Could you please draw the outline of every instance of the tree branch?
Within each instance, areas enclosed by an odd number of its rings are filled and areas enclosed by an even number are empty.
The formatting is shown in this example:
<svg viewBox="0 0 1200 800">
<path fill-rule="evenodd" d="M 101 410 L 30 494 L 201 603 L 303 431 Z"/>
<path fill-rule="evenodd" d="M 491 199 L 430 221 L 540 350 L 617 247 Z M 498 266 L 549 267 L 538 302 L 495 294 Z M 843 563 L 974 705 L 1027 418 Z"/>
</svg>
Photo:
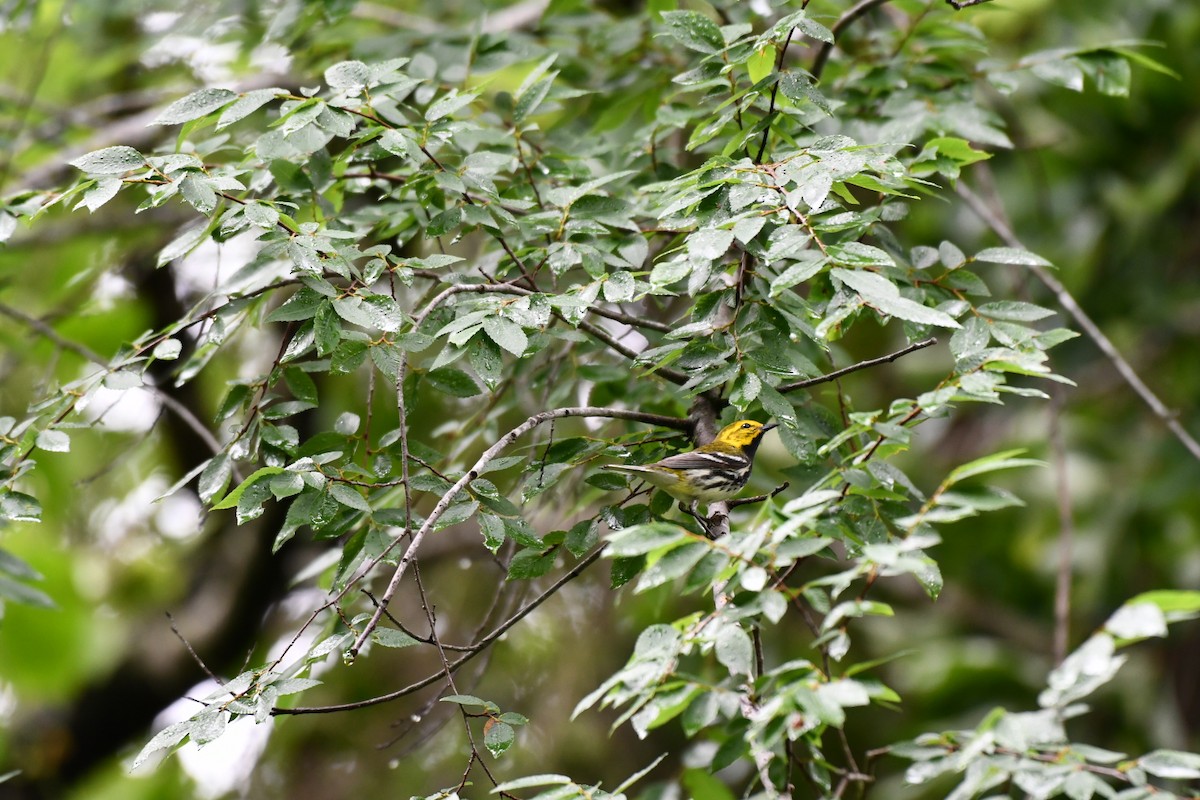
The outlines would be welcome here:
<svg viewBox="0 0 1200 800">
<path fill-rule="evenodd" d="M 535 414 L 503 436 L 482 454 L 475 463 L 438 501 L 419 530 L 415 533 L 394 571 L 393 575 L 374 612 L 347 652 L 348 659 L 353 661 L 379 622 L 421 544 L 456 497 L 469 483 L 477 478 L 485 467 L 518 438 L 543 423 L 554 419 L 570 417 L 606 417 L 662 424 L 668 422 L 677 429 L 687 430 L 688 421 L 630 410 L 589 407 L 567 407 Z M 398 537 L 373 561 L 371 566 L 377 563 L 400 542 Z"/>
<path fill-rule="evenodd" d="M 107 371 L 112 371 L 115 367 L 102 356 L 84 345 L 64 338 L 51 326 L 43 321 L 0 302 L 0 315 L 6 316 L 23 324 L 61 348 L 72 352 L 90 362 L 102 367 Z M 192 411 L 154 383 L 148 375 L 144 375 L 145 385 L 159 400 L 162 404 L 174 413 L 216 454 L 222 453 L 223 448 L 221 444 L 196 416 Z"/>
<path fill-rule="evenodd" d="M 1083 331 L 1112 363 L 1117 371 L 1149 408 L 1163 422 L 1194 458 L 1200 461 L 1200 444 L 1180 423 L 1175 412 L 1171 411 L 1145 383 L 1100 328 L 1082 308 L 1061 282 L 1045 268 L 1036 264 L 1027 267 L 1055 296 L 1058 302 L 1071 316 Z M 979 217 L 1010 247 L 1026 249 L 1013 231 L 1001 209 L 990 205 L 963 182 L 958 181 L 956 191 Z"/>
<path fill-rule="evenodd" d="M 891 354 L 860 362 L 821 376 L 782 385 L 777 389 L 781 394 L 835 380 L 845 375 L 880 364 L 892 362 L 910 353 L 936 344 L 937 340 L 934 336 L 924 340 L 913 343 Z"/>
<path fill-rule="evenodd" d="M 861 0 L 857 4 L 845 12 L 834 24 L 830 29 L 835 41 L 844 30 L 873 8 L 885 4 L 889 0 Z M 814 59 L 813 65 L 810 71 L 814 78 L 819 79 L 834 45 L 830 42 L 822 42 Z"/>
<path fill-rule="evenodd" d="M 580 575 L 597 560 L 603 551 L 602 547 L 592 552 L 551 586 L 516 612 L 470 648 L 467 653 L 449 665 L 449 672 L 456 672 L 463 666 L 484 651 L 507 631 L 558 591 L 566 584 Z M 351 703 L 326 706 L 282 708 L 274 708 L 271 713 L 275 716 L 333 713 L 363 708 L 381 704 L 412 694 L 446 676 L 446 670 L 442 669 L 404 688 L 387 694 Z"/>
</svg>

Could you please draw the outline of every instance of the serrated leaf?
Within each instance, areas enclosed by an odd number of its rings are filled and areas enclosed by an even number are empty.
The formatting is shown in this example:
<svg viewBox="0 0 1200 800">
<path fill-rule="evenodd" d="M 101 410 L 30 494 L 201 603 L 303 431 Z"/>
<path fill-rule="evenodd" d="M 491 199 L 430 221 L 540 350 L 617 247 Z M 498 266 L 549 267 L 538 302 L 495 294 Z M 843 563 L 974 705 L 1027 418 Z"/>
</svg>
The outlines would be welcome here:
<svg viewBox="0 0 1200 800">
<path fill-rule="evenodd" d="M 1040 320 L 1055 314 L 1056 312 L 1030 303 L 1019 301 L 998 301 L 979 306 L 976 310 L 983 317 L 994 320 L 1028 322 Z"/>
<path fill-rule="evenodd" d="M 632 526 L 611 533 L 608 537 L 608 546 L 605 552 L 608 557 L 626 557 L 642 555 L 668 545 L 689 540 L 690 535 L 687 530 L 675 524 L 663 522 L 653 522 Z"/>
<path fill-rule="evenodd" d="M 210 214 L 216 207 L 218 197 L 210 181 L 206 178 L 196 173 L 189 173 L 179 182 L 179 190 L 184 199 L 198 211 L 203 214 Z"/>
<path fill-rule="evenodd" d="M 106 176 L 98 179 L 95 185 L 84 194 L 77 207 L 82 206 L 93 212 L 115 197 L 124 183 L 121 179 L 111 176 Z"/>
<path fill-rule="evenodd" d="M 232 461 L 227 454 L 223 453 L 214 457 L 200 474 L 198 485 L 198 494 L 201 501 L 206 503 L 210 501 L 224 490 L 232 475 Z"/>
<path fill-rule="evenodd" d="M 343 483 L 332 483 L 329 487 L 329 494 L 340 504 L 361 512 L 370 513 L 372 509 L 369 503 L 358 490 L 357 488 Z"/>
<path fill-rule="evenodd" d="M 1191 780 L 1200 778 L 1200 754 L 1170 750 L 1156 750 L 1138 759 L 1138 765 L 1147 772 L 1157 777 L 1170 779 Z"/>
<path fill-rule="evenodd" d="M 191 733 L 195 726 L 194 718 L 175 723 L 158 732 L 142 749 L 135 758 L 132 764 L 132 769 L 136 769 L 146 762 L 149 757 L 158 751 L 175 747 L 186 737 Z"/>
<path fill-rule="evenodd" d="M 169 338 L 158 343 L 154 348 L 152 352 L 152 357 L 159 360 L 174 360 L 178 358 L 182 350 L 182 343 L 179 339 Z"/>
</svg>

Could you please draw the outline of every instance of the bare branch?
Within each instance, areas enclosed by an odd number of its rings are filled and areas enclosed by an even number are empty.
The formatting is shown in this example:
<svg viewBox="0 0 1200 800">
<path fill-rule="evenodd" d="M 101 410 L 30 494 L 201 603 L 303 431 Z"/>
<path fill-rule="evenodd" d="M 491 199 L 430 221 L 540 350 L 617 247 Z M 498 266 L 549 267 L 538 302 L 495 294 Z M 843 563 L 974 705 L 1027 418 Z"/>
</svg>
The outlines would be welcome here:
<svg viewBox="0 0 1200 800">
<path fill-rule="evenodd" d="M 1066 656 L 1068 649 L 1070 624 L 1072 561 L 1074 531 L 1068 475 L 1067 455 L 1062 428 L 1063 407 L 1064 403 L 1062 389 L 1057 389 L 1052 396 L 1050 430 L 1050 443 L 1052 447 L 1059 520 L 1058 563 L 1055 596 L 1054 662 L 1059 665 Z"/>
</svg>

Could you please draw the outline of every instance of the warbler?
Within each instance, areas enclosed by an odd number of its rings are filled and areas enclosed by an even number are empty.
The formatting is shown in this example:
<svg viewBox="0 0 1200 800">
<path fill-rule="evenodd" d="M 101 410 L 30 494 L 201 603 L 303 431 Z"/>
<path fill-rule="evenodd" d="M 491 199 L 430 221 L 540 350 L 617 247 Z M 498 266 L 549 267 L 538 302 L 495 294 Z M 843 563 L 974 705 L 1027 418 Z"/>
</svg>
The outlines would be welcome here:
<svg viewBox="0 0 1200 800">
<path fill-rule="evenodd" d="M 691 451 L 670 456 L 652 464 L 638 466 L 620 465 L 607 465 L 605 469 L 633 473 L 679 500 L 694 506 L 697 502 L 710 503 L 731 499 L 745 486 L 751 473 L 755 454 L 764 434 L 778 425 L 763 424 L 753 420 L 739 420 L 723 428 L 712 441 Z"/>
</svg>

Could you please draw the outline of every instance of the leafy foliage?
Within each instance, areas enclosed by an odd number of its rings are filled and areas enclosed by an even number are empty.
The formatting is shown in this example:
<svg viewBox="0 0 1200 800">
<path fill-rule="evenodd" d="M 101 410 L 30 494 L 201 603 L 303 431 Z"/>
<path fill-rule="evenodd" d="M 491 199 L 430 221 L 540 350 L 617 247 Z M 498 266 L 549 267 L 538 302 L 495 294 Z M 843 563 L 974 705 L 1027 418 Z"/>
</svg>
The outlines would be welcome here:
<svg viewBox="0 0 1200 800">
<path fill-rule="evenodd" d="M 166 411 L 201 429 L 211 453 L 191 453 L 167 495 L 190 489 L 214 516 L 264 526 L 278 558 L 303 546 L 322 552 L 296 580 L 316 587 L 289 637 L 149 740 L 134 765 L 184 742 L 215 742 L 233 722 L 377 706 L 433 685 L 460 716 L 469 745 L 461 781 L 429 797 L 458 796 L 474 778 L 507 797 L 619 797 L 647 770 L 608 790 L 565 775 L 497 773 L 521 748 L 518 730 L 539 725 L 536 712 L 458 690 L 454 674 L 603 556 L 614 592 L 675 594 L 680 611 L 643 624 L 626 663 L 574 705 L 577 719 L 608 707 L 642 739 L 671 724 L 703 749 L 652 774 L 660 790 L 715 798 L 742 795 L 843 797 L 852 784 L 869 789 L 868 752 L 890 743 L 852 741 L 849 728 L 866 707 L 903 708 L 904 699 L 856 649 L 861 624 L 907 625 L 878 587 L 914 581 L 930 599 L 942 593 L 941 526 L 1020 504 L 1015 495 L 978 477 L 1042 464 L 1011 449 L 964 461 L 924 490 L 903 461 L 923 427 L 954 417 L 963 406 L 1048 397 L 1043 387 L 1073 383 L 1050 366 L 1049 350 L 1075 336 L 1014 287 L 1049 260 L 1025 249 L 926 238 L 910 219 L 1012 141 L 987 92 L 1011 93 L 1023 72 L 1072 90 L 1128 95 L 1132 64 L 1166 71 L 1131 43 L 1041 53 L 997 64 L 973 14 L 933 0 L 905 0 L 868 28 L 838 3 L 717 3 L 699 10 L 662 2 L 618 20 L 573 2 L 552 2 L 531 32 L 439 32 L 401 58 L 338 46 L 296 79 L 236 89 L 206 86 L 162 105 L 152 120 L 166 134 L 144 145 L 110 144 L 70 159 L 78 178 L 64 191 L 29 190 L 8 199 L 6 233 L 58 213 L 139 212 L 181 222 L 153 248 L 156 269 L 179 272 L 212 245 L 249 255 L 182 295 L 180 313 L 127 336 L 111 357 L 87 352 L 84 374 L 47 387 L 22 418 L 0 419 L 0 521 L 31 524 L 41 517 L 35 475 L 103 424 L 87 410 L 106 392 L 148 391 Z M 994 711 L 974 730 L 928 735 L 889 750 L 911 760 L 909 783 L 962 775 L 952 798 L 1014 790 L 1036 797 L 1174 797 L 1154 780 L 1197 779 L 1197 755 L 1160 749 L 1136 759 L 1069 741 L 1065 721 L 1122 666 L 1118 649 L 1198 610 L 1190 593 L 1132 601 L 1052 672 L 1037 712 Z M 768 458 L 791 486 L 723 514 L 725 536 L 677 515 L 670 501 L 594 468 L 614 458 L 650 462 L 743 415 L 777 420 L 781 447 Z M 446 645 L 438 623 L 469 610 L 437 605 L 419 570 L 433 541 L 465 532 L 501 565 L 486 614 L 467 645 Z M 281 699 L 352 679 L 361 662 L 400 658 L 392 649 L 430 653 L 431 678 L 341 706 L 296 707 Z M 872 376 L 937 343 L 915 390 L 804 391 L 857 371 Z M 32 567 L 0 550 L 0 599 L 48 606 Z M 174 393 L 191 385 L 213 395 L 209 412 L 181 406 Z M 298 37 L 319 17 L 313 7 L 291 23 Z M 877 349 L 855 362 L 861 339 Z"/>
</svg>

